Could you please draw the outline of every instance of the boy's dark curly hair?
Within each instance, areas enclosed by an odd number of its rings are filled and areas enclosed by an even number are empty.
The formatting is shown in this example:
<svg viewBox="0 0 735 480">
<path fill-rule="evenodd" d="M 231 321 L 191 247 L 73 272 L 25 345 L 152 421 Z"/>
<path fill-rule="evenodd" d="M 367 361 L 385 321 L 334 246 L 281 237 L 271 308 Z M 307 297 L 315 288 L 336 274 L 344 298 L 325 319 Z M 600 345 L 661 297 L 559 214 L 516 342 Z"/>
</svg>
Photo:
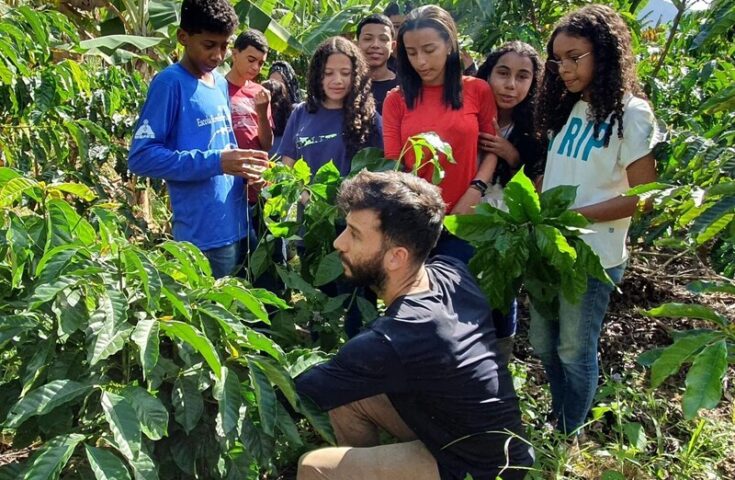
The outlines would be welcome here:
<svg viewBox="0 0 735 480">
<path fill-rule="evenodd" d="M 548 58 L 553 58 L 553 46 L 555 38 L 561 33 L 586 39 L 593 45 L 594 75 L 589 87 L 590 95 L 589 117 L 594 121 L 594 137 L 598 139 L 602 125 L 610 115 L 610 124 L 604 135 L 604 145 L 607 147 L 616 122 L 618 139 L 623 137 L 623 97 L 627 91 L 643 98 L 643 94 L 636 79 L 635 62 L 631 47 L 631 35 L 628 27 L 620 15 L 608 6 L 593 4 L 584 7 L 563 17 L 555 28 L 547 45 Z M 582 94 L 567 91 L 558 73 L 554 73 L 546 68 L 539 98 L 537 116 L 541 135 L 545 135 L 551 130 L 555 135 L 563 128 L 576 102 L 580 99 Z"/>
<path fill-rule="evenodd" d="M 315 113 L 326 99 L 326 95 L 323 86 L 324 73 L 327 61 L 331 54 L 344 54 L 351 60 L 352 68 L 351 87 L 344 101 L 344 120 L 343 131 L 348 159 L 352 158 L 357 151 L 364 148 L 375 128 L 376 116 L 375 104 L 371 91 L 371 83 L 366 62 L 359 48 L 352 42 L 342 37 L 331 37 L 321 43 L 317 48 L 310 62 L 308 70 L 307 98 L 306 103 L 308 112 Z"/>
<path fill-rule="evenodd" d="M 234 9 L 228 0 L 183 0 L 181 10 L 181 15 L 180 28 L 190 34 L 196 34 L 204 32 L 227 35 L 231 35 L 239 25 L 239 21 Z"/>
<path fill-rule="evenodd" d="M 294 106 L 290 100 L 286 87 L 281 82 L 273 80 L 265 80 L 261 85 L 271 93 L 271 110 L 274 124 L 273 135 L 278 136 L 283 135 L 287 121 L 291 114 Z"/>
<path fill-rule="evenodd" d="M 514 124 L 521 131 L 535 133 L 537 129 L 535 119 L 535 112 L 538 95 L 538 91 L 542 73 L 542 64 L 538 52 L 529 44 L 519 41 L 512 41 L 504 44 L 500 47 L 489 54 L 485 61 L 479 68 L 476 77 L 485 80 L 489 82 L 492 71 L 500 58 L 509 53 L 515 53 L 530 60 L 532 65 L 532 81 L 527 96 L 513 109 L 512 118 Z"/>
</svg>

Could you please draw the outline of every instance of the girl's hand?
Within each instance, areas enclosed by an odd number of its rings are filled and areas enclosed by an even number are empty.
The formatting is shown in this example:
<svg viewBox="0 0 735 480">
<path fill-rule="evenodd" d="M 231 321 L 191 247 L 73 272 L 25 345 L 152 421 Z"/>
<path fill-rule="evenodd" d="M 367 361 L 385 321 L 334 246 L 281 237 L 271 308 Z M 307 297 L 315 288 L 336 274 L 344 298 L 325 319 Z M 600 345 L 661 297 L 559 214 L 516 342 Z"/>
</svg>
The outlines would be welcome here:
<svg viewBox="0 0 735 480">
<path fill-rule="evenodd" d="M 475 206 L 480 203 L 482 196 L 479 190 L 472 187 L 469 187 L 454 207 L 450 213 L 456 215 L 469 214 L 473 214 Z"/>
<path fill-rule="evenodd" d="M 481 132 L 479 135 L 479 147 L 482 152 L 492 153 L 503 159 L 508 165 L 514 168 L 520 163 L 520 157 L 517 149 L 507 140 L 503 137 Z"/>
</svg>

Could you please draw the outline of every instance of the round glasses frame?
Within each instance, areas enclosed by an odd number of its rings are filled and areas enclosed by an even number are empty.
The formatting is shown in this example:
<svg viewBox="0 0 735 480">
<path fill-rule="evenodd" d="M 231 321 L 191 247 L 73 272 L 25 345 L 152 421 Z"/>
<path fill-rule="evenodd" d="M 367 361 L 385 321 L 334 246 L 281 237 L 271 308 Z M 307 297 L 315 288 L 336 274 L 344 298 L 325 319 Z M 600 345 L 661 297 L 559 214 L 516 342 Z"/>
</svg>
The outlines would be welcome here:
<svg viewBox="0 0 735 480">
<path fill-rule="evenodd" d="M 546 66 L 549 71 L 555 74 L 558 74 L 562 66 L 567 70 L 572 72 L 576 71 L 579 65 L 579 61 L 592 53 L 591 51 L 585 53 L 575 57 L 564 58 L 560 60 L 547 59 Z"/>
</svg>

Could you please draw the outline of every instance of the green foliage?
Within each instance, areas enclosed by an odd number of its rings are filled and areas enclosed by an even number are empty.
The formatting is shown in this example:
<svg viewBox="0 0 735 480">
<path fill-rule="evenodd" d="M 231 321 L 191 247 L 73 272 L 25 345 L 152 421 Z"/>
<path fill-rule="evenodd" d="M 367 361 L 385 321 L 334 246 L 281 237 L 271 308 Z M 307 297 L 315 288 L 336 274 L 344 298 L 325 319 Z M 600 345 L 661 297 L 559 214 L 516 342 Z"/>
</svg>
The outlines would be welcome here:
<svg viewBox="0 0 735 480">
<path fill-rule="evenodd" d="M 367 320 L 376 315 L 373 307 L 353 293 L 325 294 L 342 269 L 331 247 L 341 221 L 333 200 L 341 179 L 333 164 L 313 173 L 302 161 L 293 170 L 278 166 L 268 173 L 272 184 L 263 196 L 261 243 L 248 259 L 252 279 L 213 281 L 207 260 L 192 245 L 153 241 L 160 230 L 146 228 L 131 212 L 138 186 L 127 176 L 126 159 L 130 133 L 145 93 L 145 80 L 181 55 L 175 37 L 180 1 L 118 1 L 90 12 L 71 10 L 63 14 L 40 2 L 0 4 L 0 167 L 0 194 L 0 399 L 0 422 L 16 448 L 38 445 L 28 461 L 0 467 L 0 478 L 253 478 L 279 469 L 288 444 L 296 458 L 315 433 L 333 442 L 329 421 L 296 395 L 291 379 L 325 357 L 303 346 L 315 343 L 329 351 L 342 342 L 341 316 L 355 302 Z M 634 18 L 644 2 L 623 0 L 613 3 L 631 25 L 639 74 L 658 117 L 666 123 L 670 141 L 657 151 L 660 181 L 630 192 L 653 200 L 654 211 L 633 225 L 634 237 L 663 246 L 695 250 L 721 274 L 735 277 L 735 134 L 733 130 L 733 0 L 716 0 L 706 12 L 683 11 L 676 28 L 644 27 Z M 529 182 L 518 176 L 507 190 L 508 213 L 481 206 L 476 215 L 447 219 L 479 248 L 472 265 L 494 303 L 505 306 L 524 283 L 537 309 L 552 308 L 556 297 L 577 298 L 589 273 L 603 278 L 597 260 L 581 239 L 586 221 L 567 210 L 576 193 L 570 186 L 536 195 Z M 678 333 L 672 346 L 647 352 L 640 362 L 650 366 L 654 387 L 688 366 L 682 408 L 688 418 L 719 403 L 733 339 L 730 319 L 699 305 L 665 305 L 649 312 L 654 316 L 698 318 L 712 323 L 712 329 Z M 380 10 L 387 2 L 260 0 L 233 2 L 242 24 L 264 31 L 274 53 L 287 56 L 302 73 L 315 44 L 328 36 L 351 31 L 366 13 Z M 616 386 L 618 392 L 645 406 L 643 413 L 619 398 L 604 409 L 617 417 L 617 446 L 609 449 L 621 468 L 606 466 L 602 478 L 620 478 L 631 465 L 643 465 L 642 452 L 653 456 L 645 476 L 693 478 L 697 463 L 700 447 L 710 441 L 703 419 L 675 454 L 664 450 L 667 414 L 631 387 Z M 506 40 L 521 39 L 542 48 L 556 20 L 580 2 L 446 0 L 440 3 L 453 12 L 476 52 L 487 52 Z M 430 167 L 435 184 L 441 180 L 440 156 L 452 157 L 444 142 L 428 134 L 408 142 L 417 159 L 414 172 Z M 400 168 L 376 150 L 364 150 L 353 159 L 352 172 Z M 271 259 L 279 238 L 304 244 L 299 260 L 277 264 Z M 554 459 L 559 476 L 568 457 L 547 438 L 535 436 L 536 450 Z M 269 277 L 284 281 L 283 297 L 251 285 Z M 691 291 L 734 293 L 733 284 L 694 283 Z M 539 416 L 538 398 L 527 397 L 523 404 L 530 419 Z M 291 419 L 289 406 L 304 414 L 312 426 Z M 166 224 L 165 196 L 153 206 Z M 318 334 L 316 343 L 299 335 L 302 326 Z"/>
<path fill-rule="evenodd" d="M 288 371 L 288 358 L 273 340 L 254 327 L 269 321 L 265 305 L 276 310 L 289 307 L 274 295 L 235 279 L 214 280 L 204 255 L 187 243 L 165 242 L 146 252 L 122 235 L 123 218 L 109 205 L 88 206 L 91 192 L 80 185 L 38 182 L 8 168 L 0 168 L 3 220 L 0 226 L 0 335 L 2 389 L 16 389 L 20 394 L 2 415 L 2 428 L 13 435 L 16 448 L 39 438 L 42 448 L 22 468 L 24 478 L 57 478 L 72 458 L 85 458 L 82 469 L 99 478 L 125 478 L 130 471 L 135 478 L 182 478 L 189 475 L 226 479 L 246 463 L 255 471 L 272 468 L 269 456 L 233 456 L 232 449 L 256 442 L 273 444 L 281 435 L 297 436 L 293 422 L 289 423 L 275 391 L 280 391 L 293 410 L 302 410 Z M 207 444 L 199 449 L 189 445 L 194 435 Z M 310 409 L 309 418 L 322 422 Z M 57 197 L 61 191 L 70 202 Z"/>
<path fill-rule="evenodd" d="M 692 330 L 679 333 L 672 345 L 654 352 L 646 352 L 638 362 L 651 368 L 651 384 L 653 388 L 659 387 L 667 378 L 676 373 L 686 364 L 692 364 L 686 375 L 685 384 L 686 388 L 681 401 L 685 418 L 690 419 L 695 417 L 701 408 L 712 409 L 719 405 L 723 392 L 723 380 L 727 372 L 728 365 L 735 362 L 732 356 L 732 345 L 735 340 L 731 320 L 710 308 L 699 304 L 686 304 L 668 303 L 644 312 L 651 317 L 686 318 L 702 319 L 714 324 L 715 328 Z M 689 288 L 697 293 L 718 292 L 731 292 L 735 287 L 734 283 L 710 284 L 705 285 L 700 282 Z"/>
<path fill-rule="evenodd" d="M 506 311 L 519 293 L 521 286 L 525 286 L 535 310 L 552 317 L 557 316 L 559 296 L 573 303 L 579 302 L 587 287 L 587 278 L 591 276 L 606 282 L 610 281 L 594 253 L 581 237 L 588 222 L 583 216 L 568 209 L 575 199 L 576 187 L 560 186 L 538 195 L 532 182 L 520 170 L 503 190 L 508 213 L 486 204 L 477 205 L 474 215 L 452 215 L 445 218 L 445 226 L 453 234 L 471 243 L 477 250 L 469 265 L 494 307 Z"/>
</svg>

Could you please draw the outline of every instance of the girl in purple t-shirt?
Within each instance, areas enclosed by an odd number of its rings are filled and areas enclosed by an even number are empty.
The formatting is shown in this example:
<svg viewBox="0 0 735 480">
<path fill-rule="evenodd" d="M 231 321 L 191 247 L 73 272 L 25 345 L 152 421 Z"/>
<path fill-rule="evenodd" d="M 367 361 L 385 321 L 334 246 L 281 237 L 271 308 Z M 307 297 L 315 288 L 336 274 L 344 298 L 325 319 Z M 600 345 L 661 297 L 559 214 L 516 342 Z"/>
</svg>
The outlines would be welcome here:
<svg viewBox="0 0 735 480">
<path fill-rule="evenodd" d="M 293 165 L 296 160 L 303 158 L 314 173 L 331 159 L 344 177 L 350 172 L 352 158 L 360 149 L 371 146 L 382 148 L 382 122 L 376 111 L 371 91 L 367 65 L 359 49 L 351 42 L 341 37 L 331 37 L 318 46 L 310 62 L 308 73 L 307 100 L 296 107 L 288 121 L 278 153 L 287 165 Z"/>
</svg>

